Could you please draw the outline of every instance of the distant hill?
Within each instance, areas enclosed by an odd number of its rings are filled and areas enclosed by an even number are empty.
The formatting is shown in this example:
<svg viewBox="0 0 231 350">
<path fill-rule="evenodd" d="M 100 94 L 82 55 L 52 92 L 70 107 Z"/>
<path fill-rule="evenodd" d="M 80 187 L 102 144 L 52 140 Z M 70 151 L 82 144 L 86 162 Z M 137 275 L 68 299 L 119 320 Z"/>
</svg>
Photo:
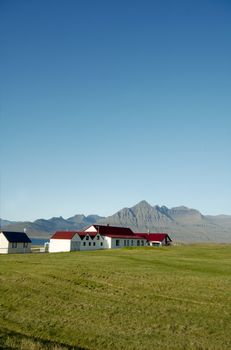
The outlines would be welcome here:
<svg viewBox="0 0 231 350">
<path fill-rule="evenodd" d="M 15 221 L 11 221 L 2 219 L 0 219 L 0 225 L 2 228 L 8 225 L 15 223 Z"/>
<path fill-rule="evenodd" d="M 197 210 L 188 208 L 184 206 L 176 207 L 170 209 L 165 206 L 152 206 L 145 201 L 142 201 L 131 208 L 124 208 L 113 215 L 99 221 L 101 222 L 99 223 L 123 226 L 129 226 L 136 232 L 164 232 L 169 233 L 174 240 L 184 242 L 200 242 L 204 241 L 219 242 L 231 242 L 231 216 L 226 215 L 216 216 L 204 216 Z"/>
<path fill-rule="evenodd" d="M 54 217 L 47 220 L 43 219 L 39 219 L 33 222 L 8 222 L 8 224 L 2 226 L 3 229 L 7 231 L 22 231 L 26 229 L 27 234 L 31 237 L 49 238 L 52 233 L 58 230 L 80 230 L 95 223 L 104 218 L 97 215 L 91 215 L 87 216 L 81 215 L 76 215 L 65 220 L 63 217 Z M 4 221 L 6 220 L 1 220 Z"/>
<path fill-rule="evenodd" d="M 169 209 L 165 206 L 152 206 L 144 200 L 130 208 L 124 208 L 113 215 L 105 218 L 97 215 L 91 215 L 87 216 L 81 215 L 76 215 L 67 219 L 60 217 L 54 217 L 48 220 L 43 219 L 39 219 L 33 222 L 9 222 L 2 220 L 4 230 L 21 231 L 25 228 L 30 237 L 41 237 L 48 238 L 54 232 L 58 230 L 80 230 L 95 223 L 108 224 L 112 225 L 129 227 L 135 232 L 164 232 L 169 233 L 172 238 L 176 241 L 185 242 L 231 242 L 231 215 L 205 216 L 195 209 L 191 209 L 184 206 L 174 207 Z"/>
</svg>

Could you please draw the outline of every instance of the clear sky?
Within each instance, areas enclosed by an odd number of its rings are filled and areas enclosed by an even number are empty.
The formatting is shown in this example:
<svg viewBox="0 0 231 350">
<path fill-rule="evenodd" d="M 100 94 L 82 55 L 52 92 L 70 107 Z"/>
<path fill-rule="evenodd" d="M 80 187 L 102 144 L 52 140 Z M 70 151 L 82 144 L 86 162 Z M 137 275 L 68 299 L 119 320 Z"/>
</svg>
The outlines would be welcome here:
<svg viewBox="0 0 231 350">
<path fill-rule="evenodd" d="M 32 220 L 57 216 L 69 217 L 78 213 L 109 215 L 124 207 L 129 207 L 144 199 L 153 205 L 158 204 L 170 207 L 183 205 L 200 210 L 204 214 L 231 214 L 231 0 L 104 0 L 0 0 L 1 61 L 0 76 L 1 110 L 1 208 L 0 217 L 11 220 Z"/>
</svg>

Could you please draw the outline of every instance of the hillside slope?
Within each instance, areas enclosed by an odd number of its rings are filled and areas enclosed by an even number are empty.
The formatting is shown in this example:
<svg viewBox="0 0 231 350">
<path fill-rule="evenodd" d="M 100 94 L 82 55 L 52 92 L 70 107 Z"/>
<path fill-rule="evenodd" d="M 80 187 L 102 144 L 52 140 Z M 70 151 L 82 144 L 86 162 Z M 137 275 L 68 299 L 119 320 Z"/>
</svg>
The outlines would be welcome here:
<svg viewBox="0 0 231 350">
<path fill-rule="evenodd" d="M 123 226 L 129 226 L 136 232 L 164 232 L 169 233 L 174 240 L 185 242 L 201 242 L 205 241 L 218 242 L 231 242 L 231 216 L 220 216 L 217 218 L 214 216 L 204 216 L 198 211 L 194 209 L 190 209 L 184 206 L 176 207 L 169 209 L 166 207 L 152 206 L 145 201 L 142 201 L 131 208 L 124 208 L 113 215 L 101 220 L 99 223 Z"/>
</svg>

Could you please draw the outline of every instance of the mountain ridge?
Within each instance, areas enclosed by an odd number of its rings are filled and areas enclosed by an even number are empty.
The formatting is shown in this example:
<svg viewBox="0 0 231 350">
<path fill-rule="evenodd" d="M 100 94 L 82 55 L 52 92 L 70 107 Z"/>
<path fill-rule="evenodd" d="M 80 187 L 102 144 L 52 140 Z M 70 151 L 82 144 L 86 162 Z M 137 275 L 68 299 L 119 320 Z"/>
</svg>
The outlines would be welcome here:
<svg viewBox="0 0 231 350">
<path fill-rule="evenodd" d="M 97 215 L 91 215 L 77 214 L 66 219 L 61 216 L 48 219 L 38 219 L 33 222 L 26 221 L 22 222 L 10 222 L 7 220 L 1 220 L 3 224 L 2 226 L 3 230 L 22 231 L 25 229 L 30 237 L 41 237 L 48 238 L 54 232 L 58 230 L 81 230 L 95 223 L 129 227 L 135 232 L 165 232 L 171 235 L 173 240 L 181 242 L 227 242 L 231 243 L 231 215 L 203 215 L 198 210 L 189 208 L 185 206 L 181 206 L 169 208 L 165 206 L 150 205 L 147 201 L 143 200 L 129 208 L 127 207 L 123 208 L 111 216 L 105 217 Z"/>
</svg>

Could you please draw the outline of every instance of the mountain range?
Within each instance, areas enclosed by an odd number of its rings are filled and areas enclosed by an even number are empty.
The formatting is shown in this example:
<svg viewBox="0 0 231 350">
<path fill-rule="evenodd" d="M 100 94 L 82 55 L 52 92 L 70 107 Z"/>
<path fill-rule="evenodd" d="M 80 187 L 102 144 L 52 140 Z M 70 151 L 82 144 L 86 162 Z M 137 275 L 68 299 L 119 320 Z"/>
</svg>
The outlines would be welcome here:
<svg viewBox="0 0 231 350">
<path fill-rule="evenodd" d="M 18 222 L 5 220 L 1 220 L 1 225 L 2 229 L 10 231 L 22 231 L 26 229 L 27 234 L 31 237 L 49 238 L 52 233 L 58 230 L 81 230 L 95 223 L 129 227 L 135 232 L 165 232 L 169 234 L 173 240 L 180 242 L 231 242 L 231 215 L 219 215 L 215 216 L 209 215 L 202 215 L 198 210 L 188 208 L 184 206 L 169 208 L 165 206 L 151 205 L 144 200 L 130 208 L 123 208 L 112 216 L 104 217 L 96 215 L 76 215 L 67 219 L 60 217 L 54 217 L 48 220 L 42 219 L 35 220 L 34 222 Z"/>
</svg>

